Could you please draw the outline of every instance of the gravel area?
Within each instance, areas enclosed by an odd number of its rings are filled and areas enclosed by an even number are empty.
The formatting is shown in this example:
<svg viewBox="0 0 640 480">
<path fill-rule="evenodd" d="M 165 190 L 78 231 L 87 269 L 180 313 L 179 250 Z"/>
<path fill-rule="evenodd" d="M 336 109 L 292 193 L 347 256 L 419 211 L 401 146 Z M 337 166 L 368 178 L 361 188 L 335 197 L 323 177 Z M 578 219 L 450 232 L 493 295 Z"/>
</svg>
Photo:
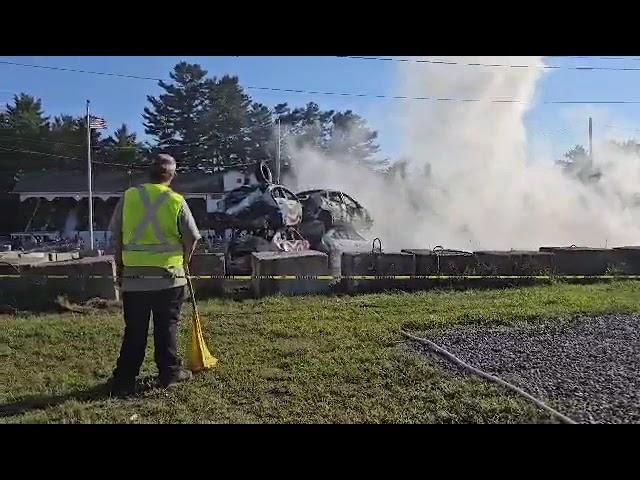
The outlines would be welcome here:
<svg viewBox="0 0 640 480">
<path fill-rule="evenodd" d="M 640 316 L 615 314 L 595 317 L 579 317 L 569 320 L 553 320 L 513 327 L 493 327 L 463 326 L 417 335 L 431 340 L 473 366 L 502 378 L 519 387 L 580 423 L 640 423 Z M 438 356 L 430 354 L 441 365 L 457 370 L 456 366 Z M 422 352 L 428 351 L 422 346 L 418 346 Z"/>
</svg>

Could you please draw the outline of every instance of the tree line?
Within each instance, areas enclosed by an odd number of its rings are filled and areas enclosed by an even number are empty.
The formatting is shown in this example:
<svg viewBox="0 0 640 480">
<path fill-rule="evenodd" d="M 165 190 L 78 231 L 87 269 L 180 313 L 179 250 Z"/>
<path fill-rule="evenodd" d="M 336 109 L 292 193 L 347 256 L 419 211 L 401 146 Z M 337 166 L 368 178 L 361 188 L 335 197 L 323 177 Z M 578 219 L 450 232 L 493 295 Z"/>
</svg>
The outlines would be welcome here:
<svg viewBox="0 0 640 480">
<path fill-rule="evenodd" d="M 379 155 L 378 132 L 370 128 L 365 119 L 352 111 L 324 110 L 314 101 L 298 107 L 283 103 L 270 107 L 254 100 L 247 94 L 236 75 L 211 76 L 200 65 L 181 62 L 174 66 L 167 81 L 158 82 L 161 92 L 158 96 L 149 95 L 142 116 L 143 127 L 150 140 L 143 143 L 127 124 L 122 124 L 109 136 L 104 137 L 100 130 L 91 130 L 92 157 L 95 171 L 107 169 L 135 169 L 143 166 L 150 155 L 162 151 L 172 154 L 183 170 L 214 172 L 228 167 L 265 161 L 273 166 L 280 146 L 282 173 L 295 169 L 289 147 L 308 148 L 365 165 L 393 176 L 405 176 L 409 161 L 401 158 L 392 163 Z M 0 207 L 17 201 L 9 194 L 20 175 L 54 169 L 82 170 L 86 169 L 86 118 L 65 114 L 51 117 L 45 114 L 42 100 L 21 92 L 0 113 Z M 584 147 L 576 146 L 565 155 L 565 160 L 559 162 L 568 174 L 593 179 Z M 625 151 L 640 154 L 640 143 L 629 141 L 617 145 Z M 0 232 L 17 226 L 5 227 L 0 220 Z M 429 165 L 425 165 L 425 177 L 430 175 Z M 280 145 L 276 131 L 277 125 L 280 129 Z"/>
<path fill-rule="evenodd" d="M 385 165 L 387 161 L 379 159 L 378 133 L 370 128 L 365 119 L 351 111 L 322 110 L 314 101 L 297 108 L 282 102 L 272 108 L 254 100 L 247 94 L 236 76 L 211 77 L 200 65 L 180 62 L 170 71 L 170 81 L 159 81 L 162 92 L 156 96 L 148 95 L 142 118 L 145 132 L 153 140 L 142 143 L 126 124 L 122 124 L 111 136 L 103 137 L 100 130 L 91 130 L 92 156 L 97 169 L 140 167 L 151 154 L 161 151 L 173 154 L 182 169 L 212 172 L 231 166 L 267 161 L 273 165 L 278 151 L 278 139 L 275 130 L 279 123 L 281 134 L 280 151 L 283 171 L 291 168 L 291 155 L 287 145 L 312 148 L 334 155 L 341 155 L 373 167 Z M 86 118 L 63 114 L 52 117 L 45 115 L 42 100 L 25 93 L 15 96 L 0 115 L 0 191 L 9 192 L 20 174 L 51 169 L 83 169 L 86 161 Z"/>
<path fill-rule="evenodd" d="M 584 182 L 590 182 L 597 181 L 601 178 L 602 174 L 597 164 L 593 165 L 591 155 L 583 145 L 577 144 L 564 154 L 563 159 L 556 161 L 556 164 L 568 175 Z M 617 151 L 624 154 L 640 156 L 640 142 L 633 139 L 623 141 L 609 140 L 608 145 L 613 151 Z"/>
</svg>

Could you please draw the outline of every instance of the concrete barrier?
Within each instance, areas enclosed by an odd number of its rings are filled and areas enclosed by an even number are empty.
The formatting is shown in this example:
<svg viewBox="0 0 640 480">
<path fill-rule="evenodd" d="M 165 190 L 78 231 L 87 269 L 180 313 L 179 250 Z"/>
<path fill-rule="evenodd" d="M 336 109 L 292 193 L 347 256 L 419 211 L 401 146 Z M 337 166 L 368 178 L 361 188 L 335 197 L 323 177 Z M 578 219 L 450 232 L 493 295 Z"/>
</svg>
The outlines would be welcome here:
<svg viewBox="0 0 640 480">
<path fill-rule="evenodd" d="M 0 261 L 12 263 L 28 263 L 51 262 L 67 261 L 80 258 L 80 252 L 35 252 L 25 253 L 12 251 L 10 252 L 6 252 L 0 253 Z"/>
<path fill-rule="evenodd" d="M 621 247 L 614 247 L 613 250 L 618 261 L 618 267 L 621 273 L 629 275 L 640 275 L 640 246 L 623 246 Z"/>
<path fill-rule="evenodd" d="M 30 265 L 24 272 L 28 282 L 40 288 L 40 292 L 48 298 L 54 299 L 60 295 L 65 295 L 72 301 L 80 302 L 95 298 L 101 298 L 109 300 L 119 300 L 119 293 L 115 286 L 114 280 L 115 272 L 115 264 L 112 256 L 104 256 L 58 262 L 48 262 Z M 70 278 L 51 278 L 46 276 L 67 276 Z M 92 276 L 101 276 L 106 278 L 89 278 Z"/>
<path fill-rule="evenodd" d="M 20 263 L 25 264 L 42 262 L 49 261 L 48 256 L 43 252 L 30 253 L 12 252 L 3 252 L 0 256 L 0 261 L 4 262 L 13 263 Z"/>
<path fill-rule="evenodd" d="M 431 249 L 402 249 L 401 253 L 412 255 L 414 258 L 414 266 L 413 275 L 437 275 L 437 260 L 435 255 Z"/>
<path fill-rule="evenodd" d="M 559 275 L 603 275 L 617 271 L 619 268 L 620 257 L 614 249 L 569 246 L 571 247 L 540 247 L 539 252 L 549 252 L 553 253 L 553 264 L 555 273 Z"/>
<path fill-rule="evenodd" d="M 410 254 L 414 256 L 414 262 L 415 266 L 414 275 L 419 276 L 454 276 L 468 274 L 475 274 L 477 261 L 471 252 L 438 248 L 433 250 L 429 249 L 405 249 L 401 252 Z M 438 288 L 449 285 L 453 285 L 453 281 L 434 280 L 432 279 L 416 279 L 411 282 L 411 290 L 427 290 L 433 288 Z"/>
<path fill-rule="evenodd" d="M 224 276 L 226 268 L 225 265 L 225 256 L 221 253 L 203 253 L 193 255 L 190 267 L 190 274 L 200 276 Z M 224 280 L 220 279 L 194 279 L 192 282 L 197 298 L 203 298 L 221 296 L 224 291 Z"/>
<path fill-rule="evenodd" d="M 481 275 L 547 275 L 553 273 L 553 253 L 536 251 L 520 251 L 512 250 L 510 251 L 476 251 L 474 254 L 478 263 L 477 272 Z"/>
<path fill-rule="evenodd" d="M 21 305 L 21 301 L 28 297 L 27 290 L 28 292 L 27 284 L 23 278 L 12 278 L 17 275 L 20 275 L 23 269 L 29 263 L 25 262 L 18 262 L 15 260 L 9 262 L 7 256 L 0 258 L 0 275 L 6 275 L 12 277 L 0 277 L 0 305 L 12 305 L 16 306 Z"/>
<path fill-rule="evenodd" d="M 80 252 L 48 252 L 46 255 L 49 262 L 55 262 L 68 261 L 80 258 Z"/>
<path fill-rule="evenodd" d="M 315 251 L 303 251 L 301 252 L 262 252 L 252 253 L 252 276 L 257 277 L 282 275 L 307 276 L 329 275 L 328 255 Z M 262 278 L 253 278 L 252 283 L 253 294 L 257 297 L 276 294 L 293 295 L 315 294 L 328 292 L 332 286 L 329 280 L 302 279 L 294 280 L 274 280 Z"/>
<path fill-rule="evenodd" d="M 537 251 L 479 251 L 472 253 L 463 251 L 439 249 L 407 249 L 400 252 L 344 252 L 340 258 L 340 269 L 343 277 L 362 276 L 403 276 L 518 275 L 522 276 L 551 274 L 568 275 L 640 274 L 640 246 L 608 248 L 567 247 L 542 247 Z M 113 282 L 115 267 L 111 256 L 89 257 L 77 260 L 49 261 L 75 255 L 73 253 L 55 254 L 23 254 L 8 252 L 0 257 L 0 275 L 11 276 L 21 274 L 21 278 L 0 278 L 0 304 L 23 305 L 36 308 L 40 304 L 49 304 L 61 295 L 66 295 L 71 301 L 80 302 L 96 297 L 117 300 L 118 294 Z M 313 276 L 330 274 L 329 259 L 325 253 L 315 251 L 295 252 L 269 252 L 254 252 L 250 257 L 251 274 L 255 277 L 282 276 Z M 326 293 L 337 289 L 335 283 L 329 280 L 305 279 L 280 280 L 263 278 L 233 283 L 233 291 L 248 289 L 247 293 L 257 296 L 276 294 L 294 295 Z M 403 290 L 410 291 L 451 286 L 466 288 L 468 284 L 461 280 L 391 279 L 359 280 L 343 278 L 339 287 L 349 293 L 378 292 L 388 290 Z M 224 255 L 220 253 L 195 254 L 190 268 L 193 275 L 221 277 L 228 273 Z M 221 279 L 199 279 L 193 282 L 198 298 L 226 295 L 230 281 Z M 89 278 L 101 275 L 108 278 Z M 54 278 L 62 275 L 70 278 Z"/>
<path fill-rule="evenodd" d="M 81 302 L 94 298 L 101 298 L 111 300 L 119 300 L 119 292 L 114 286 L 115 266 L 112 256 L 87 257 L 73 260 L 52 262 L 44 260 L 39 256 L 32 257 L 18 257 L 7 263 L 0 263 L 0 275 L 21 275 L 21 278 L 0 278 L 0 302 L 35 308 L 48 305 L 55 301 L 58 296 L 65 296 L 74 302 Z M 192 275 L 224 276 L 225 272 L 224 256 L 220 254 L 206 254 L 193 256 L 191 268 Z M 201 279 L 193 282 L 198 299 L 221 295 L 223 291 L 223 280 Z M 100 276 L 106 278 L 89 278 L 93 276 Z"/>
<path fill-rule="evenodd" d="M 341 267 L 342 276 L 393 276 L 416 275 L 415 255 L 401 252 L 379 253 L 375 252 L 365 253 L 346 253 L 342 254 Z M 376 292 L 396 289 L 411 290 L 415 289 L 415 281 L 411 280 L 380 279 L 374 280 L 357 280 L 346 278 L 342 280 L 342 286 L 348 293 L 363 292 Z"/>
<path fill-rule="evenodd" d="M 474 274 L 477 266 L 477 262 L 473 254 L 470 252 L 456 250 L 444 249 L 428 250 L 430 249 L 406 249 L 402 252 L 413 254 L 415 257 L 415 275 L 421 276 L 440 275 L 455 275 Z"/>
<path fill-rule="evenodd" d="M 49 305 L 55 301 L 58 296 L 65 296 L 74 302 L 81 302 L 94 298 L 101 298 L 111 300 L 119 300 L 119 293 L 114 285 L 115 265 L 112 257 L 94 257 L 85 259 L 60 262 L 39 262 L 28 264 L 22 262 L 13 266 L 5 265 L 0 266 L 0 274 L 14 275 L 18 273 L 14 267 L 19 269 L 20 278 L 6 278 L 0 279 L 0 288 L 2 301 L 16 306 L 28 308 L 39 308 Z M 100 276 L 106 278 L 89 278 L 92 276 Z"/>
</svg>

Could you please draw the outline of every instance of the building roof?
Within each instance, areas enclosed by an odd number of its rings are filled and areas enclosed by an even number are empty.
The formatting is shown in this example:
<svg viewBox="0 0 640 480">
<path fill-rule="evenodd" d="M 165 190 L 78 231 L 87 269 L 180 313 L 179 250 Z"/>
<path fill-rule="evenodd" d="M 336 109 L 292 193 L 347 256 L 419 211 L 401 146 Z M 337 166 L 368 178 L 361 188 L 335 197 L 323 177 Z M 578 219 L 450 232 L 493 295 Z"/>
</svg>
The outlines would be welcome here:
<svg viewBox="0 0 640 480">
<path fill-rule="evenodd" d="M 38 194 L 49 197 L 64 196 L 68 197 L 77 196 L 87 196 L 87 183 L 86 172 L 78 171 L 51 171 L 24 175 L 16 183 L 12 193 L 19 194 L 22 199 Z M 147 180 L 146 174 L 137 172 L 129 174 L 123 171 L 102 171 L 93 173 L 93 193 L 98 197 L 120 196 L 127 188 L 143 183 Z M 224 192 L 224 178 L 222 173 L 208 174 L 196 172 L 178 173 L 172 184 L 172 189 L 183 194 L 197 194 L 220 193 Z"/>
</svg>

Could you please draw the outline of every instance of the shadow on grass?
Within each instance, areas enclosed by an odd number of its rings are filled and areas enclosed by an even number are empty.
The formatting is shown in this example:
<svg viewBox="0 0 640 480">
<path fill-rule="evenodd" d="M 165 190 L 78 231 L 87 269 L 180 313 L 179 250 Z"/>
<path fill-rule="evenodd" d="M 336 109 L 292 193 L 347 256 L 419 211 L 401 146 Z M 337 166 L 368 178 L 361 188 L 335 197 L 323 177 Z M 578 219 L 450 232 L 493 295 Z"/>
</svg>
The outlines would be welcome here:
<svg viewBox="0 0 640 480">
<path fill-rule="evenodd" d="M 37 394 L 24 396 L 8 403 L 0 404 L 0 418 L 6 418 L 21 415 L 32 411 L 43 410 L 61 405 L 69 401 L 87 402 L 115 398 L 110 396 L 110 387 L 107 381 L 85 389 L 80 389 L 65 393 L 55 395 Z M 129 398 L 135 398 L 154 388 L 153 380 L 149 377 L 138 381 L 136 388 L 136 395 Z"/>
</svg>

